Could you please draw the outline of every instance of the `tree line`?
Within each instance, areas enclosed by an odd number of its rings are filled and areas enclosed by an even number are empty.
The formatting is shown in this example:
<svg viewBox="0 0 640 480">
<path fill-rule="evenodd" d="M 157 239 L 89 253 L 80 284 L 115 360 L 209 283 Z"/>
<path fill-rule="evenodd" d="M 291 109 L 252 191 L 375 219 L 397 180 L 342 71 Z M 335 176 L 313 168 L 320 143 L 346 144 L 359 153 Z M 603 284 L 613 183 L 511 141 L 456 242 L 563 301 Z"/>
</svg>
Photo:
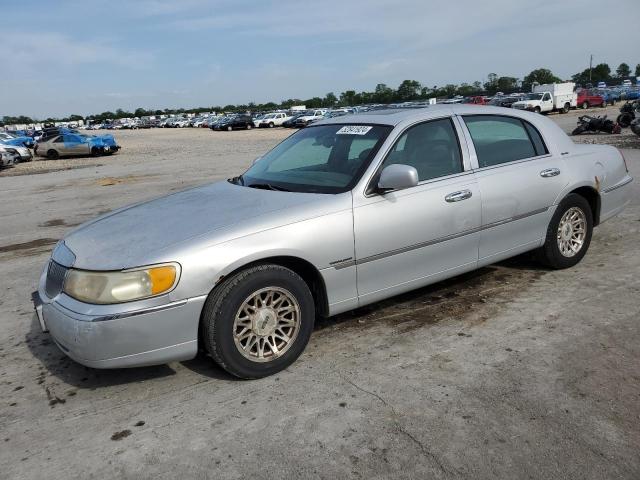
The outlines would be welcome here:
<svg viewBox="0 0 640 480">
<path fill-rule="evenodd" d="M 347 106 L 355 106 L 363 104 L 383 104 L 425 100 L 429 98 L 450 98 L 457 95 L 468 96 L 484 94 L 493 95 L 498 92 L 509 93 L 520 91 L 530 91 L 533 84 L 555 83 L 563 81 L 546 68 L 537 68 L 521 79 L 489 73 L 485 82 L 476 81 L 472 83 L 453 84 L 426 86 L 415 80 L 405 80 L 395 89 L 383 83 L 377 84 L 373 91 L 362 91 L 348 90 L 337 95 L 332 92 L 327 93 L 324 97 L 313 97 L 309 99 L 284 99 L 280 103 L 270 102 L 258 104 L 251 102 L 239 105 L 219 105 L 186 109 L 150 109 L 138 108 L 132 112 L 121 109 L 114 111 L 107 111 L 85 117 L 75 114 L 62 118 L 48 118 L 41 121 L 45 123 L 62 122 L 72 122 L 82 120 L 89 120 L 93 122 L 124 118 L 166 115 L 176 115 L 188 113 L 257 111 L 269 111 L 279 109 L 288 109 L 295 105 L 304 105 L 308 108 Z M 600 63 L 594 67 L 572 75 L 571 80 L 579 85 L 584 86 L 590 83 L 620 81 L 631 76 L 631 67 L 626 63 L 621 63 L 613 73 L 608 63 Z M 0 125 L 31 124 L 41 122 L 26 116 L 3 116 Z M 640 64 L 636 64 L 634 73 L 636 77 L 640 76 Z"/>
</svg>

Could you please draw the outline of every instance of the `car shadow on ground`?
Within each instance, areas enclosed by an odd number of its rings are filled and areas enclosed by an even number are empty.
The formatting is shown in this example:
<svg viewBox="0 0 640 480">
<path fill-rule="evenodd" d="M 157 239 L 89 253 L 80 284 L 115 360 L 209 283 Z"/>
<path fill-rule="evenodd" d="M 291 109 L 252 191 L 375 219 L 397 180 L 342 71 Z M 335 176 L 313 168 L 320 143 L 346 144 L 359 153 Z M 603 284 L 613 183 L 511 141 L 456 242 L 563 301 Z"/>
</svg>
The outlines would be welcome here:
<svg viewBox="0 0 640 480">
<path fill-rule="evenodd" d="M 393 312 L 394 323 L 402 323 L 409 319 L 416 321 L 412 309 L 419 307 L 422 311 L 420 325 L 437 323 L 433 313 L 442 312 L 446 315 L 448 309 L 452 306 L 467 308 L 482 300 L 482 291 L 505 282 L 524 280 L 532 282 L 549 270 L 533 259 L 532 255 L 524 254 L 491 266 L 485 267 L 409 292 L 329 318 L 317 318 L 314 330 L 318 331 L 337 326 L 347 326 L 362 327 L 361 323 L 366 317 L 369 324 L 375 324 L 377 316 L 384 317 L 386 313 Z M 147 381 L 175 375 L 177 371 L 169 365 L 164 365 L 126 369 L 99 370 L 83 366 L 70 359 L 58 348 L 49 334 L 41 331 L 35 312 L 32 317 L 30 331 L 25 338 L 25 342 L 35 359 L 40 362 L 38 382 L 43 383 L 48 374 L 56 377 L 63 382 L 78 388 L 94 390 L 99 388 Z M 202 351 L 194 359 L 180 362 L 180 365 L 198 375 L 211 379 L 228 381 L 236 379 L 217 365 L 212 358 Z M 425 306 L 434 307 L 425 311 Z"/>
</svg>

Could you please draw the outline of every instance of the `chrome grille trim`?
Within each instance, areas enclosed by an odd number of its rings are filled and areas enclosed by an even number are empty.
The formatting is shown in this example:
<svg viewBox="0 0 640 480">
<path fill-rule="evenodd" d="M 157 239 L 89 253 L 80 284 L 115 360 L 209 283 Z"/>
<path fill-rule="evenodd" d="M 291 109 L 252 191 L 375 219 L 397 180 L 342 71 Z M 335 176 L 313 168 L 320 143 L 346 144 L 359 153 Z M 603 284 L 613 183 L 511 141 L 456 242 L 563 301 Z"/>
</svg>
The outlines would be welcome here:
<svg viewBox="0 0 640 480">
<path fill-rule="evenodd" d="M 53 298 L 62 292 L 64 282 L 68 269 L 52 260 L 51 260 L 48 267 L 45 285 L 45 292 L 49 298 Z"/>
</svg>

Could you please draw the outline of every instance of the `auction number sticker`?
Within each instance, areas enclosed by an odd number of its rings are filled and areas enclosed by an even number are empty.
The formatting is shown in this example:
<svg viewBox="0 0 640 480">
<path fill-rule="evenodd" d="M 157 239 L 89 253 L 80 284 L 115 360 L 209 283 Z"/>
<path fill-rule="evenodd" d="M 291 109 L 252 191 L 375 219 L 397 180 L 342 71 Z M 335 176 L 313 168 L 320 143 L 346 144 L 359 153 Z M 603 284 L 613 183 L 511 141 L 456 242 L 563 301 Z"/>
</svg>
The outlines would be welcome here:
<svg viewBox="0 0 640 480">
<path fill-rule="evenodd" d="M 370 126 L 356 125 L 349 126 L 344 126 L 339 130 L 335 133 L 339 134 L 362 135 L 366 134 L 374 127 Z"/>
</svg>

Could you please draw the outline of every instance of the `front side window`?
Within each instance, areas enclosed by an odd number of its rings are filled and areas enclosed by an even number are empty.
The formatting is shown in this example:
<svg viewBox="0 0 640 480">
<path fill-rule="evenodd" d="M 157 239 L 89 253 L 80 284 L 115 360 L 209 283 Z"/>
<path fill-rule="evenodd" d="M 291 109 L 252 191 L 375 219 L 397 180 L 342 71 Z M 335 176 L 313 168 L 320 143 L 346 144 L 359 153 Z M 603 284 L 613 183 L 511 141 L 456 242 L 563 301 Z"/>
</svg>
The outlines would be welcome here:
<svg viewBox="0 0 640 480">
<path fill-rule="evenodd" d="M 331 193 L 338 193 L 350 190 L 356 183 L 391 130 L 391 126 L 371 125 L 321 125 L 306 128 L 289 137 L 255 163 L 237 182 L 243 185 L 261 188 L 269 187 L 300 192 Z"/>
<path fill-rule="evenodd" d="M 516 118 L 490 115 L 463 116 L 472 139 L 476 152 L 480 168 L 492 166 L 533 157 L 548 153 L 540 135 L 535 128 L 528 123 Z"/>
<path fill-rule="evenodd" d="M 416 168 L 420 182 L 431 179 L 459 173 L 463 171 L 460 149 L 456 133 L 451 121 L 449 118 L 419 124 L 410 128 L 402 134 L 383 163 L 382 168 L 392 164 L 404 164 Z"/>
</svg>

